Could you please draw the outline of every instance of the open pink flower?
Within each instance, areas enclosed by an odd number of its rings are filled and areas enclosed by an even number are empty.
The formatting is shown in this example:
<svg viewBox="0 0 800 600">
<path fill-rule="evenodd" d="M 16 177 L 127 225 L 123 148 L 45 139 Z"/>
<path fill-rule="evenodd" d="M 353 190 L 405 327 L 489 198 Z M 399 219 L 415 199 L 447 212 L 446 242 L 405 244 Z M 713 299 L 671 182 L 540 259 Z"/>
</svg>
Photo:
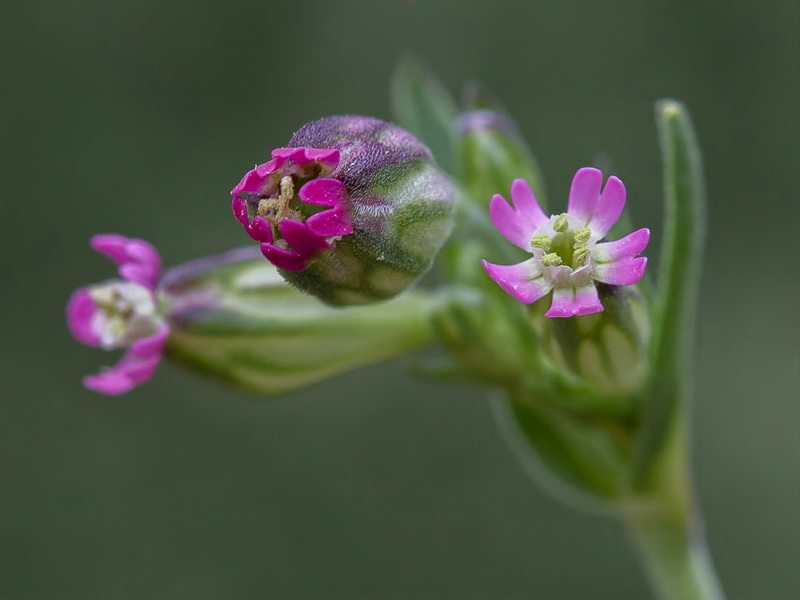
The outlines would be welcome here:
<svg viewBox="0 0 800 600">
<path fill-rule="evenodd" d="M 339 149 L 281 148 L 272 151 L 272 159 L 248 172 L 231 192 L 234 197 L 231 206 L 234 214 L 251 238 L 261 243 L 261 250 L 265 257 L 279 268 L 290 271 L 301 271 L 322 254 L 332 249 L 332 242 L 340 236 L 351 234 L 354 229 L 349 208 L 349 199 L 345 184 L 336 179 L 325 177 L 338 166 L 340 158 Z"/>
<path fill-rule="evenodd" d="M 632 285 L 640 280 L 646 268 L 647 258 L 638 256 L 649 242 L 650 231 L 644 227 L 614 242 L 600 242 L 623 212 L 626 196 L 625 187 L 618 178 L 611 176 L 603 188 L 603 172 L 593 168 L 581 168 L 575 175 L 570 189 L 567 213 L 546 217 L 527 182 L 521 179 L 515 180 L 511 187 L 512 208 L 501 195 L 494 195 L 488 208 L 493 224 L 507 240 L 533 254 L 532 258 L 515 265 L 495 265 L 484 260 L 483 265 L 490 277 L 505 291 L 523 303 L 533 303 L 553 291 L 553 300 L 546 317 L 566 317 L 592 314 L 603 310 L 594 282 L 616 285 Z"/>
<path fill-rule="evenodd" d="M 147 242 L 111 234 L 93 236 L 91 247 L 118 263 L 121 280 L 113 280 L 97 285 L 78 289 L 71 297 L 66 310 L 69 329 L 81 343 L 106 349 L 126 348 L 126 353 L 116 365 L 101 372 L 84 378 L 84 385 L 92 390 L 111 395 L 122 394 L 151 378 L 162 355 L 164 344 L 170 328 L 158 314 L 155 288 L 161 273 L 161 260 L 156 250 Z"/>
</svg>

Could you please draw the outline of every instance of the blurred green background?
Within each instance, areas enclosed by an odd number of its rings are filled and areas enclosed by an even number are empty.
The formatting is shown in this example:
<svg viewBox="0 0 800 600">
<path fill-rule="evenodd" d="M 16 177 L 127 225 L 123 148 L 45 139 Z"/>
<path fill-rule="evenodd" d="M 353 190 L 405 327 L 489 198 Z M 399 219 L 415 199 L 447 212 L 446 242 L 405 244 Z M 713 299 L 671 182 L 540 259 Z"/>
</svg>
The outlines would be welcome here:
<svg viewBox="0 0 800 600">
<path fill-rule="evenodd" d="M 87 248 L 92 233 L 115 232 L 150 240 L 170 265 L 246 243 L 229 210 L 228 189 L 304 122 L 329 114 L 357 112 L 388 119 L 388 77 L 399 57 L 412 54 L 432 66 L 453 89 L 474 78 L 499 93 L 517 118 L 545 171 L 552 204 L 564 202 L 573 171 L 604 156 L 626 183 L 634 224 L 661 229 L 661 179 L 652 104 L 659 97 L 681 98 L 691 111 L 705 155 L 710 201 L 710 232 L 698 327 L 695 426 L 696 473 L 712 551 L 731 600 L 784 600 L 800 597 L 800 386 L 798 382 L 798 257 L 800 4 L 793 0 L 717 2 L 530 2 L 503 0 L 308 0 L 304 2 L 3 1 L 0 5 L 2 59 L 2 145 L 0 491 L 0 597 L 4 599 L 183 599 L 250 598 L 638 600 L 651 597 L 618 523 L 563 507 L 528 480 L 499 435 L 482 392 L 414 383 L 398 362 L 356 372 L 278 401 L 259 402 L 163 365 L 152 383 L 118 399 L 83 390 L 79 379 L 114 358 L 73 342 L 64 325 L 63 308 L 73 288 L 113 276 L 111 264 Z M 655 255 L 662 236 L 656 233 L 649 254 Z"/>
</svg>

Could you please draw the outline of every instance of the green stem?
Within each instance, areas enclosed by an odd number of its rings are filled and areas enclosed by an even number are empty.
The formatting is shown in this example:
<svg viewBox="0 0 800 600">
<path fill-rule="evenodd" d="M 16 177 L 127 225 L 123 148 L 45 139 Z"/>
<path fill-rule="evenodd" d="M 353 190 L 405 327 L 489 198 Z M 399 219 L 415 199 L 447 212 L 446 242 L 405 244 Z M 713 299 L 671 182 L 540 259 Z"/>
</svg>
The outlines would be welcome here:
<svg viewBox="0 0 800 600">
<path fill-rule="evenodd" d="M 634 513 L 628 516 L 627 523 L 634 544 L 649 576 L 652 585 L 660 600 L 724 600 L 724 595 L 716 576 L 706 545 L 700 520 L 695 518 L 688 522 L 681 520 L 676 521 L 662 516 Z"/>
<path fill-rule="evenodd" d="M 689 466 L 689 455 L 686 417 L 681 409 L 669 429 L 665 446 L 652 465 L 652 469 L 642 488 L 636 491 L 633 500 L 624 504 L 623 516 L 636 549 L 659 600 L 724 600 L 724 594 L 715 572 L 706 544 L 702 517 L 694 499 Z"/>
</svg>

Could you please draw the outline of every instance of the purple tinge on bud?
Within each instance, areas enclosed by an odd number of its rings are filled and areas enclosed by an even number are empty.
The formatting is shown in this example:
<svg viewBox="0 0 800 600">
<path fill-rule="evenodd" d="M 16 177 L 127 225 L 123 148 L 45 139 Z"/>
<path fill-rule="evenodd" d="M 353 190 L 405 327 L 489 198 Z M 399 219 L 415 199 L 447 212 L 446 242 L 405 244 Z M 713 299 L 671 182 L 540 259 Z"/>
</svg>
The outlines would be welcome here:
<svg viewBox="0 0 800 600">
<path fill-rule="evenodd" d="M 126 348 L 126 353 L 116 365 L 98 374 L 84 377 L 84 385 L 92 390 L 111 395 L 122 394 L 151 378 L 163 353 L 163 347 L 169 333 L 169 327 L 158 313 L 155 289 L 161 273 L 161 260 L 156 250 L 146 242 L 117 235 L 95 235 L 91 241 L 92 248 L 116 261 L 121 280 L 113 280 L 97 285 L 78 289 L 69 300 L 66 310 L 68 325 L 74 337 L 84 344 L 107 349 Z"/>
<path fill-rule="evenodd" d="M 523 303 L 533 303 L 553 291 L 553 300 L 546 317 L 566 317 L 592 314 L 603 310 L 594 282 L 616 285 L 632 285 L 640 280 L 646 268 L 647 258 L 639 256 L 649 241 L 650 229 L 640 229 L 617 241 L 601 242 L 623 211 L 626 198 L 625 186 L 618 178 L 611 176 L 603 187 L 603 172 L 593 168 L 582 168 L 575 174 L 570 191 L 567 212 L 549 217 L 543 212 L 527 182 L 520 179 L 514 181 L 511 188 L 512 208 L 500 194 L 493 197 L 489 207 L 490 218 L 499 232 L 512 243 L 533 254 L 532 258 L 515 265 L 495 265 L 484 260 L 483 264 L 488 274 L 505 291 Z"/>
<path fill-rule="evenodd" d="M 396 295 L 427 270 L 450 230 L 454 193 L 452 184 L 436 167 L 428 149 L 412 135 L 393 124 L 361 115 L 330 116 L 304 125 L 293 136 L 286 147 L 272 151 L 272 159 L 248 172 L 232 192 L 232 211 L 250 237 L 259 243 L 263 255 L 280 269 L 285 280 L 331 304 L 362 304 Z"/>
<path fill-rule="evenodd" d="M 233 190 L 232 210 L 251 238 L 261 243 L 262 252 L 267 259 L 280 268 L 290 271 L 301 271 L 321 254 L 332 248 L 333 238 L 353 233 L 353 225 L 348 208 L 349 198 L 344 184 L 338 180 L 322 176 L 334 170 L 339 164 L 340 152 L 335 149 L 300 148 L 280 148 L 273 151 L 271 160 L 248 172 Z M 295 189 L 299 182 L 299 190 Z"/>
</svg>

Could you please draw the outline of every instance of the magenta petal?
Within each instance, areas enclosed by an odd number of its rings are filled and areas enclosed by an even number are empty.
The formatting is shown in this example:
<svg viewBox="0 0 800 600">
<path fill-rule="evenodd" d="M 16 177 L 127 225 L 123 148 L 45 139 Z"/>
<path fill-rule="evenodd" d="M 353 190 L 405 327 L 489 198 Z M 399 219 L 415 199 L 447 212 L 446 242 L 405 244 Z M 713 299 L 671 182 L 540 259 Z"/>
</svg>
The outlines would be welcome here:
<svg viewBox="0 0 800 600">
<path fill-rule="evenodd" d="M 149 380 L 154 373 L 163 353 L 163 347 L 169 333 L 168 325 L 162 325 L 156 334 L 136 341 L 116 365 L 102 373 L 85 377 L 83 381 L 85 386 L 92 390 L 111 395 L 116 395 L 124 393 L 136 386 Z"/>
<path fill-rule="evenodd" d="M 264 187 L 270 175 L 276 171 L 281 166 L 284 161 L 282 160 L 273 159 L 256 167 L 244 175 L 242 179 L 231 191 L 231 195 L 236 195 L 242 193 L 262 193 Z"/>
<path fill-rule="evenodd" d="M 347 235 L 351 234 L 354 230 L 352 222 L 345 215 L 333 210 L 327 210 L 311 216 L 305 223 L 311 231 L 319 236 L 328 237 Z"/>
<path fill-rule="evenodd" d="M 569 194 L 568 205 L 568 214 L 577 217 L 583 221 L 588 222 L 594 213 L 595 207 L 600 197 L 603 178 L 602 172 L 594 168 L 586 167 L 578 170 L 575 175 L 572 182 Z"/>
<path fill-rule="evenodd" d="M 231 202 L 231 208 L 235 217 L 246 230 L 249 226 L 249 220 L 247 210 L 247 205 L 245 200 L 238 196 L 234 196 Z"/>
<path fill-rule="evenodd" d="M 162 354 L 164 345 L 170 332 L 169 326 L 163 323 L 154 335 L 144 338 L 138 340 L 133 343 L 129 351 L 130 355 L 139 359 L 143 359 L 155 357 L 160 358 Z"/>
<path fill-rule="evenodd" d="M 264 243 L 273 243 L 273 236 L 271 226 L 267 220 L 259 216 L 254 217 L 252 222 L 249 221 L 246 202 L 243 198 L 237 196 L 232 199 L 231 207 L 235 217 L 242 225 L 250 237 L 256 241 Z"/>
<path fill-rule="evenodd" d="M 147 381 L 153 376 L 159 360 L 154 358 L 141 362 L 125 363 L 124 361 L 102 373 L 85 377 L 82 381 L 86 387 L 95 391 L 109 395 L 119 395 L 127 392 L 138 385 Z"/>
<path fill-rule="evenodd" d="M 270 223 L 264 218 L 260 216 L 256 216 L 247 228 L 247 231 L 250 237 L 255 240 L 264 243 L 272 243 L 274 239 Z"/>
<path fill-rule="evenodd" d="M 129 238 L 115 234 L 101 234 L 91 237 L 90 244 L 94 250 L 107 256 L 118 264 L 122 263 L 127 260 L 127 256 L 126 246 Z"/>
<path fill-rule="evenodd" d="M 637 283 L 642 277 L 645 271 L 647 263 L 647 257 L 639 257 L 635 258 L 623 258 L 614 262 L 594 264 L 592 276 L 595 280 L 614 285 L 631 285 Z"/>
<path fill-rule="evenodd" d="M 571 287 L 557 288 L 554 291 L 552 304 L 545 316 L 551 318 L 563 318 L 575 316 L 582 316 L 603 311 L 603 307 L 599 300 L 598 294 L 595 286 L 592 284 L 576 289 Z"/>
<path fill-rule="evenodd" d="M 319 178 L 308 182 L 300 188 L 298 195 L 299 199 L 306 203 L 344 209 L 347 205 L 347 192 L 345 184 L 338 180 L 330 178 Z"/>
<path fill-rule="evenodd" d="M 295 148 L 278 148 L 272 151 L 272 156 L 283 161 L 289 160 L 302 167 L 317 162 L 331 170 L 337 166 L 340 159 L 340 154 L 338 149 L 318 149 L 303 147 Z"/>
<path fill-rule="evenodd" d="M 534 257 L 515 265 L 496 265 L 483 260 L 482 263 L 489 276 L 506 292 L 521 302 L 528 304 L 535 302 L 544 296 L 552 289 L 552 285 L 546 280 L 538 269 Z"/>
<path fill-rule="evenodd" d="M 523 179 L 515 179 L 511 186 L 511 198 L 519 217 L 525 221 L 528 228 L 536 229 L 540 226 L 544 225 L 548 222 L 548 218 L 542 210 L 532 190 L 527 182 Z"/>
<path fill-rule="evenodd" d="M 286 219 L 281 222 L 279 228 L 281 235 L 287 243 L 290 246 L 302 256 L 309 257 L 320 251 L 330 249 L 331 245 L 329 244 L 320 236 L 311 231 L 304 223 L 289 219 Z"/>
<path fill-rule="evenodd" d="M 91 240 L 91 247 L 97 251 L 107 256 L 119 265 L 120 276 L 129 281 L 142 284 L 150 290 L 154 289 L 161 272 L 161 261 L 158 252 L 148 243 L 142 240 L 128 238 L 114 234 L 95 235 Z"/>
<path fill-rule="evenodd" d="M 80 288 L 73 293 L 68 303 L 66 311 L 67 315 L 68 326 L 74 337 L 84 344 L 92 346 L 100 346 L 100 339 L 93 330 L 91 325 L 94 317 L 99 310 L 92 299 L 88 288 Z"/>
<path fill-rule="evenodd" d="M 637 256 L 643 251 L 649 242 L 650 234 L 650 229 L 644 228 L 632 233 L 616 241 L 596 244 L 592 250 L 592 257 L 595 263 L 604 263 L 616 261 L 623 258 L 629 258 Z"/>
<path fill-rule="evenodd" d="M 331 207 L 331 209 L 311 216 L 306 222 L 309 229 L 318 235 L 325 237 L 348 235 L 353 232 L 353 226 L 348 209 L 348 195 L 345 185 L 338 180 L 327 178 L 321 178 L 307 182 L 298 192 L 298 196 L 301 201 L 306 203 Z"/>
<path fill-rule="evenodd" d="M 501 195 L 497 194 L 492 197 L 489 206 L 489 212 L 491 221 L 495 227 L 508 241 L 529 252 L 532 250 L 531 241 L 535 228 L 525 221 L 506 201 Z"/>
<path fill-rule="evenodd" d="M 596 239 L 602 238 L 611 228 L 619 218 L 624 208 L 626 200 L 626 191 L 623 182 L 612 175 L 607 181 L 599 200 L 596 204 L 588 225 Z"/>
<path fill-rule="evenodd" d="M 531 240 L 535 231 L 538 227 L 547 223 L 548 219 L 539 205 L 530 187 L 524 179 L 515 179 L 511 187 L 511 195 L 514 208 L 511 207 L 501 195 L 497 194 L 492 197 L 489 207 L 490 217 L 496 229 L 507 239 L 512 243 L 527 251 L 531 251 Z"/>
<path fill-rule="evenodd" d="M 318 162 L 330 170 L 333 170 L 338 164 L 340 160 L 340 153 L 338 149 L 318 149 L 306 148 L 306 156 L 309 161 Z"/>
<path fill-rule="evenodd" d="M 281 269 L 289 271 L 303 271 L 307 266 L 306 260 L 297 252 L 277 247 L 271 244 L 262 243 L 260 247 L 262 253 L 272 264 Z"/>
</svg>

